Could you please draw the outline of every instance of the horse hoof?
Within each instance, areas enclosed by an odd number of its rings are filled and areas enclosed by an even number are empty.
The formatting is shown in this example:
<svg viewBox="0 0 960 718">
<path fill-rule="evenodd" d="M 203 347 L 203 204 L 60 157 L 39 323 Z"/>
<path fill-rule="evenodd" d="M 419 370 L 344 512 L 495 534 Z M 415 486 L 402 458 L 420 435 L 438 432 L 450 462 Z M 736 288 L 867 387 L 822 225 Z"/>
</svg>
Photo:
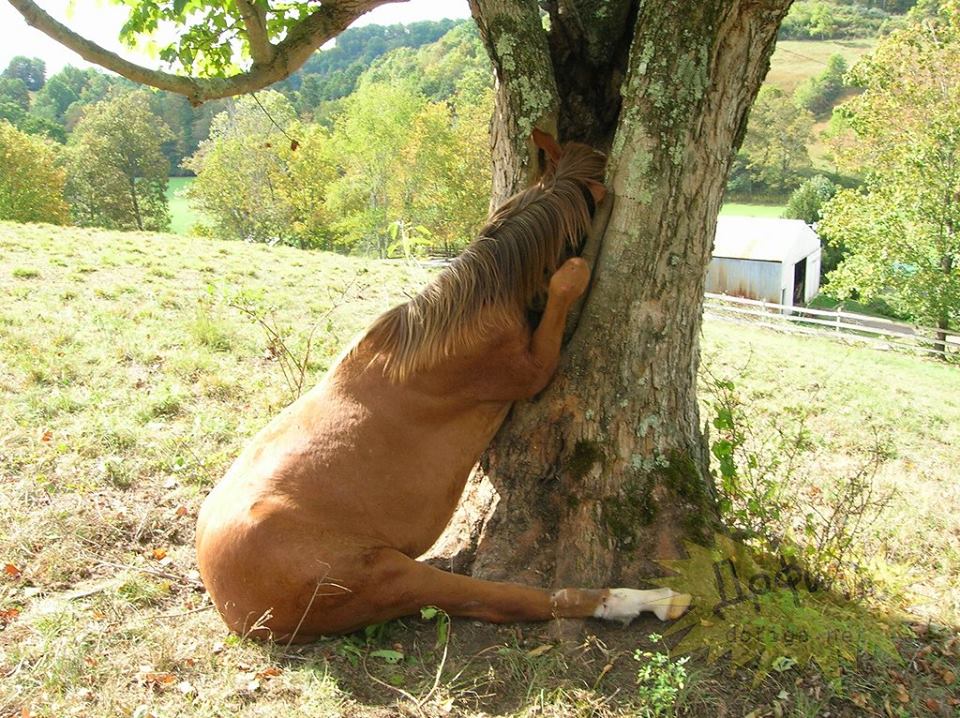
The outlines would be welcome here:
<svg viewBox="0 0 960 718">
<path fill-rule="evenodd" d="M 662 621 L 674 620 L 680 617 L 688 610 L 692 598 L 690 594 L 680 593 L 676 593 L 670 590 L 670 594 L 666 601 L 659 602 L 654 611 L 655 615 Z"/>
</svg>

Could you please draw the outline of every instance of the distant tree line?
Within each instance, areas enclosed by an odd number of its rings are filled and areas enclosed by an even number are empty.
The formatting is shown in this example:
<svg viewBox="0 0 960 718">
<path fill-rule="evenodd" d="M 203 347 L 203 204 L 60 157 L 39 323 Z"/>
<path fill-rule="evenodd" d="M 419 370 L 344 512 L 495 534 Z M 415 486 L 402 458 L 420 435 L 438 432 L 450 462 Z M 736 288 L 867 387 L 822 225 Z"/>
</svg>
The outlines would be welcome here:
<svg viewBox="0 0 960 718">
<path fill-rule="evenodd" d="M 26 133 L 46 136 L 60 143 L 65 143 L 86 107 L 106 99 L 111 93 L 138 89 L 137 85 L 123 78 L 105 74 L 95 69 L 80 69 L 69 66 L 47 78 L 44 60 L 17 56 L 0 75 L 0 117 Z M 409 25 L 371 26 L 348 29 L 339 36 L 335 47 L 316 53 L 299 72 L 274 87 L 290 100 L 302 116 L 322 118 L 335 112 L 335 106 L 324 107 L 352 92 L 361 73 L 382 56 L 399 48 L 415 49 L 434 42 L 458 25 L 467 27 L 474 32 L 473 23 L 442 20 L 418 22 Z M 225 109 L 225 101 L 211 101 L 195 109 L 183 96 L 162 92 L 151 92 L 150 99 L 151 110 L 164 121 L 171 132 L 162 146 L 173 176 L 190 174 L 182 166 L 182 160 L 196 152 L 199 143 L 207 138 L 213 117 Z"/>
<path fill-rule="evenodd" d="M 492 73 L 473 24 L 433 23 L 411 37 L 418 43 L 440 26 L 452 28 L 436 43 L 416 48 L 402 47 L 380 54 L 356 81 L 351 95 L 314 104 L 287 83 L 244 99 L 213 102 L 196 111 L 180 96 L 138 89 L 134 84 L 93 71 L 68 67 L 46 79 L 43 64 L 18 57 L 2 78 L 0 155 L 42 157 L 36 172 L 19 172 L 6 163 L 0 168 L 0 219 L 65 223 L 121 229 L 162 230 L 168 226 L 167 179 L 171 173 L 196 173 L 190 196 L 206 218 L 199 230 L 219 237 L 388 256 L 455 251 L 467 241 L 485 216 L 490 189 L 488 129 L 492 103 Z M 393 44 L 412 34 L 393 32 Z M 365 34 L 382 39 L 384 27 Z M 31 189 L 37 183 L 48 189 L 45 195 Z M 349 31 L 345 47 L 353 53 Z M 36 89 L 26 89 L 25 76 Z"/>
<path fill-rule="evenodd" d="M 779 33 L 780 39 L 807 40 L 846 39 L 871 37 L 887 33 L 903 25 L 903 15 L 916 5 L 916 0 L 895 0 L 871 2 L 867 0 L 832 0 L 797 0 L 782 24 Z"/>
</svg>

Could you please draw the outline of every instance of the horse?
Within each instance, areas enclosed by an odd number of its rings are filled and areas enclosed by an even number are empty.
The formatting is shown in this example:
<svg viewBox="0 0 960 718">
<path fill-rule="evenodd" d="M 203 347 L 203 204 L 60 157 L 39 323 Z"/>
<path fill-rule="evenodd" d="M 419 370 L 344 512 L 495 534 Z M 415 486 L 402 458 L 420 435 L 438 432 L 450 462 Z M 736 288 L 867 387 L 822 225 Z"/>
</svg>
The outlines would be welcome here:
<svg viewBox="0 0 960 718">
<path fill-rule="evenodd" d="M 201 580 L 230 631 L 253 638 L 302 643 L 416 613 L 432 605 L 451 615 L 499 623 L 590 617 L 628 622 L 645 610 L 664 620 L 674 619 L 686 610 L 691 597 L 667 589 L 577 588 L 548 589 L 448 573 L 416 559 L 435 542 L 452 516 L 470 473 L 516 401 L 531 398 L 544 389 L 557 368 L 567 313 L 587 288 L 592 274 L 586 261 L 576 256 L 603 193 L 604 155 L 581 143 L 560 144 L 537 129 L 532 139 L 545 154 L 547 167 L 538 183 L 512 197 L 491 215 L 476 239 L 414 298 L 385 312 L 338 358 L 319 384 L 286 408 L 252 439 L 204 502 L 197 519 L 196 546 Z"/>
</svg>

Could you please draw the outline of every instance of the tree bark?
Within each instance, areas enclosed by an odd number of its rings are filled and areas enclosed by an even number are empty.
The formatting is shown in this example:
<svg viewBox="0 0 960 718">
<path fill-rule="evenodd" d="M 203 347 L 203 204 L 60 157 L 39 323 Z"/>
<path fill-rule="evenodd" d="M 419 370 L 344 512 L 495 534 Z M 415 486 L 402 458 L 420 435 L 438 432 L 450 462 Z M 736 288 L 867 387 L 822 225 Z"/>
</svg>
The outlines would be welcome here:
<svg viewBox="0 0 960 718">
<path fill-rule="evenodd" d="M 552 385 L 534 401 L 517 404 L 483 460 L 484 469 L 499 494 L 499 503 L 483 532 L 472 571 L 477 575 L 555 585 L 633 585 L 660 571 L 654 560 L 680 556 L 683 539 L 705 540 L 718 523 L 696 397 L 703 286 L 728 171 L 745 129 L 749 109 L 766 73 L 778 28 L 791 0 L 712 0 L 700 3 L 562 0 L 545 4 L 550 14 L 549 49 L 559 100 L 555 118 L 563 141 L 582 140 L 609 151 L 607 183 L 615 199 L 582 315 Z M 509 135 L 539 118 L 515 118 L 516 103 L 502 100 L 521 79 L 506 72 L 496 48 L 506 42 L 485 19 L 495 7 L 533 5 L 519 0 L 470 0 L 500 83 L 493 136 Z M 513 168 L 532 166 L 515 136 L 513 156 L 494 146 L 495 162 L 511 161 Z M 512 186 L 500 185 L 501 196 L 521 187 L 522 172 L 497 168 L 496 175 L 516 178 Z M 522 36 L 543 34 L 539 24 L 527 23 Z"/>
</svg>

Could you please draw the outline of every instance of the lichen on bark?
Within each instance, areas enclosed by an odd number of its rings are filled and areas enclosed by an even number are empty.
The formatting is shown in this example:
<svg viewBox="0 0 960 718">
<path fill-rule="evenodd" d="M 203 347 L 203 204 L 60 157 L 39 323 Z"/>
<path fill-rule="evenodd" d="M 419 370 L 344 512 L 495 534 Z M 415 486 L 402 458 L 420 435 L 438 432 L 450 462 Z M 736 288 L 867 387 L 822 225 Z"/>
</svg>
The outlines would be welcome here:
<svg viewBox="0 0 960 718">
<path fill-rule="evenodd" d="M 727 171 L 750 104 L 760 84 L 788 0 L 712 0 L 685 4 L 674 0 L 546 2 L 550 15 L 549 58 L 557 92 L 556 121 L 564 140 L 583 140 L 609 151 L 607 185 L 616 197 L 581 317 L 554 381 L 535 402 L 517 404 L 484 460 L 490 477 L 501 494 L 500 506 L 478 547 L 475 574 L 541 582 L 545 576 L 556 584 L 634 582 L 658 570 L 656 559 L 676 557 L 684 539 L 702 536 L 717 524 L 696 400 L 696 379 L 703 282 Z M 518 100 L 513 92 L 538 84 L 536 72 L 527 75 L 512 41 L 502 41 L 517 76 L 501 75 L 512 91 L 500 94 L 494 135 L 524 126 L 543 106 L 542 100 Z M 471 0 L 471 5 L 491 12 L 523 4 L 521 0 Z M 513 160 L 523 166 L 525 148 L 515 146 Z M 497 53 L 496 38 L 484 35 L 492 56 Z"/>
</svg>

